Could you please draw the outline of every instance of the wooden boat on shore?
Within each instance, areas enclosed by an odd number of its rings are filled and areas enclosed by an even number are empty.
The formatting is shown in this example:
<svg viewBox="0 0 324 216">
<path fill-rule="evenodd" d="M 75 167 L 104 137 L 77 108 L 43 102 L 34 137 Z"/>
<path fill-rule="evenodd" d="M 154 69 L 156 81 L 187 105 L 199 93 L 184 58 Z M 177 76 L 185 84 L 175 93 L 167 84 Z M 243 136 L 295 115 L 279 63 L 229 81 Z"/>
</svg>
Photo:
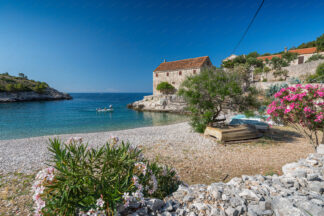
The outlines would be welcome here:
<svg viewBox="0 0 324 216">
<path fill-rule="evenodd" d="M 205 130 L 204 135 L 213 137 L 220 141 L 225 142 L 231 141 L 246 140 L 252 139 L 259 138 L 263 136 L 263 133 L 262 133 L 254 127 L 249 125 L 234 125 L 232 126 L 228 126 L 221 128 L 216 128 L 208 126 Z"/>
</svg>

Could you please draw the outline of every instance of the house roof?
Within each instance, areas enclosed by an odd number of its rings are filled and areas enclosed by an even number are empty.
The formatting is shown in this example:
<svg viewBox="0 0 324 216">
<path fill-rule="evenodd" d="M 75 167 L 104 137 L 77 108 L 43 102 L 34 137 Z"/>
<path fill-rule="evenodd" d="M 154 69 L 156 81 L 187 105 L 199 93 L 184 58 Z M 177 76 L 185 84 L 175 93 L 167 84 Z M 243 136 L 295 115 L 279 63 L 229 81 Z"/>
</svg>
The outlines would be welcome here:
<svg viewBox="0 0 324 216">
<path fill-rule="evenodd" d="M 257 57 L 257 59 L 266 60 L 266 59 L 271 60 L 272 58 L 277 57 L 281 58 L 281 54 L 275 54 L 277 55 L 263 56 Z"/>
<path fill-rule="evenodd" d="M 310 48 L 306 48 L 300 49 L 290 50 L 288 51 L 292 53 L 305 54 L 311 54 L 316 52 L 317 50 L 317 48 L 316 47 L 312 47 Z"/>
<path fill-rule="evenodd" d="M 317 52 L 317 48 L 315 47 L 310 47 L 312 48 L 308 48 L 298 49 L 290 50 L 287 52 L 302 54 L 311 54 Z M 266 60 L 266 59 L 271 60 L 273 57 L 277 57 L 281 58 L 281 54 L 275 54 L 277 55 L 263 56 L 257 57 L 257 59 Z"/>
<path fill-rule="evenodd" d="M 177 70 L 194 68 L 198 68 L 202 67 L 205 62 L 210 60 L 208 56 L 202 56 L 204 57 L 199 57 L 187 59 L 161 63 L 154 71 L 166 71 Z"/>
</svg>

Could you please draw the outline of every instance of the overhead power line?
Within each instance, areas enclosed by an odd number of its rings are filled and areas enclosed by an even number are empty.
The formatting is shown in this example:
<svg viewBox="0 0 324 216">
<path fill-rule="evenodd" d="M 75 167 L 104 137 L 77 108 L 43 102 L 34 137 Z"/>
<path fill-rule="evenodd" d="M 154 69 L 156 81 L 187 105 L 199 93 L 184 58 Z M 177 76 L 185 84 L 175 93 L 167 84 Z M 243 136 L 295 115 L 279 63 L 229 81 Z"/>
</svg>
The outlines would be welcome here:
<svg viewBox="0 0 324 216">
<path fill-rule="evenodd" d="M 234 54 L 241 43 L 245 37 L 250 28 L 259 12 L 262 7 L 264 3 L 264 0 L 262 0 L 262 2 L 257 10 L 249 24 L 246 29 L 241 38 L 237 44 L 234 48 L 232 52 L 232 54 Z"/>
</svg>

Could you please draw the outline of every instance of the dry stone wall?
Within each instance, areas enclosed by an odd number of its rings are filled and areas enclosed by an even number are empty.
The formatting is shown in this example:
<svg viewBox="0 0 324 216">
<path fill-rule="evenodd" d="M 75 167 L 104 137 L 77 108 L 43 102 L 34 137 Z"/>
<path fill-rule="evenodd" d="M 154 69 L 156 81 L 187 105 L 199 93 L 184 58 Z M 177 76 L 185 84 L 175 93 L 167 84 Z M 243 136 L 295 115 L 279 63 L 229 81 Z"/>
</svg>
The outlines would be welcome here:
<svg viewBox="0 0 324 216">
<path fill-rule="evenodd" d="M 317 66 L 322 63 L 324 63 L 324 59 L 320 59 L 322 60 L 313 61 L 301 64 L 295 65 L 291 65 L 287 67 L 284 67 L 281 69 L 288 70 L 288 79 L 293 77 L 302 79 L 311 74 L 315 74 Z M 271 72 L 266 75 L 262 75 L 262 76 L 261 80 L 266 79 L 269 81 L 277 81 L 279 77 L 275 78 L 272 72 Z"/>
<path fill-rule="evenodd" d="M 287 164 L 282 167 L 283 175 L 264 176 L 260 175 L 250 176 L 245 175 L 231 179 L 228 183 L 219 182 L 208 185 L 181 185 L 178 190 L 164 200 L 154 199 L 145 199 L 145 203 L 133 203 L 129 209 L 121 208 L 119 213 L 123 215 L 156 215 L 160 216 L 164 215 L 171 216 L 175 215 L 188 216 L 200 216 L 204 215 L 213 216 L 237 216 L 241 215 L 258 216 L 319 216 L 324 215 L 324 149 L 322 145 L 319 153 L 310 154 L 306 159 L 302 159 L 297 162 Z"/>
</svg>

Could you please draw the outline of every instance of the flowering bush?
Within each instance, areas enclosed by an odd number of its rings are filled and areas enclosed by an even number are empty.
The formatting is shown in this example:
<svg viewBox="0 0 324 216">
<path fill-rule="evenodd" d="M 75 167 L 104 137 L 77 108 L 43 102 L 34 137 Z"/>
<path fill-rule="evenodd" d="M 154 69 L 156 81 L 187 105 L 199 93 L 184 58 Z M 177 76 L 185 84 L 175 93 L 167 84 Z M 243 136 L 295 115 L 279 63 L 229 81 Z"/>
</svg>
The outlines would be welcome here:
<svg viewBox="0 0 324 216">
<path fill-rule="evenodd" d="M 274 96 L 274 100 L 268 107 L 267 113 L 270 115 L 269 120 L 270 118 L 276 122 L 286 124 L 294 127 L 298 131 L 304 135 L 311 143 L 315 148 L 319 145 L 318 133 L 318 129 L 323 131 L 324 125 L 323 117 L 324 93 L 324 88 L 318 85 L 314 86 L 309 84 L 304 86 L 297 84 L 296 87 L 291 87 L 283 88 L 278 92 Z"/>
<path fill-rule="evenodd" d="M 177 189 L 180 182 L 174 170 L 164 166 L 149 162 L 142 157 L 140 150 L 122 142 L 120 144 L 117 137 L 112 137 L 110 142 L 107 142 L 104 146 L 96 148 L 91 148 L 86 144 L 82 144 L 82 138 L 78 137 L 72 137 L 63 144 L 58 139 L 50 140 L 49 150 L 52 154 L 49 163 L 54 166 L 41 170 L 37 175 L 33 187 L 35 206 L 35 215 L 109 215 L 116 212 L 117 207 L 123 205 L 127 208 L 133 201 L 143 202 L 145 197 L 153 197 L 162 199 Z"/>
</svg>

